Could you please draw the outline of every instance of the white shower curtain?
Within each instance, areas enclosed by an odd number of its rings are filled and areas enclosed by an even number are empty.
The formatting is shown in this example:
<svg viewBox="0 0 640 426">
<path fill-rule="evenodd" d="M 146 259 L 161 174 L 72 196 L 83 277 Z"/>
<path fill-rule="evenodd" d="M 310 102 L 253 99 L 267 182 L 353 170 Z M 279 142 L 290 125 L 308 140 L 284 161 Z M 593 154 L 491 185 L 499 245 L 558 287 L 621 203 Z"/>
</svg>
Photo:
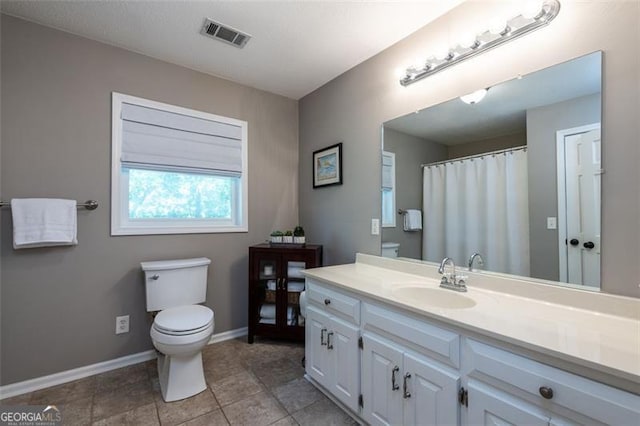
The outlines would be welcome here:
<svg viewBox="0 0 640 426">
<path fill-rule="evenodd" d="M 423 204 L 424 217 L 423 236 L 423 260 L 438 262 L 445 257 L 452 257 L 457 265 L 466 265 L 471 254 L 478 251 L 483 257 L 486 265 L 481 269 L 528 276 L 530 271 L 529 256 L 529 227 L 527 173 L 527 155 L 524 149 L 463 160 L 456 160 L 442 164 L 424 167 Z"/>
</svg>

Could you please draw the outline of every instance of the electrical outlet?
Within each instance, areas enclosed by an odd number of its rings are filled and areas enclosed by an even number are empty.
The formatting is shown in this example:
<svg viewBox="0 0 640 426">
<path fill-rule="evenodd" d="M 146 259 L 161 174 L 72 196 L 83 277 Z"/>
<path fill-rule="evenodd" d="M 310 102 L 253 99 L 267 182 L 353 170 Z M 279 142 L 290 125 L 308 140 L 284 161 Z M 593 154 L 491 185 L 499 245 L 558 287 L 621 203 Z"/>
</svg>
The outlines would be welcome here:
<svg viewBox="0 0 640 426">
<path fill-rule="evenodd" d="M 371 220 L 371 235 L 379 235 L 380 231 L 380 223 L 379 219 L 375 219 L 375 218 Z"/>
<path fill-rule="evenodd" d="M 129 331 L 129 315 L 124 315 L 126 316 L 120 316 L 116 317 L 116 329 L 115 333 L 117 334 L 128 333 Z"/>
</svg>

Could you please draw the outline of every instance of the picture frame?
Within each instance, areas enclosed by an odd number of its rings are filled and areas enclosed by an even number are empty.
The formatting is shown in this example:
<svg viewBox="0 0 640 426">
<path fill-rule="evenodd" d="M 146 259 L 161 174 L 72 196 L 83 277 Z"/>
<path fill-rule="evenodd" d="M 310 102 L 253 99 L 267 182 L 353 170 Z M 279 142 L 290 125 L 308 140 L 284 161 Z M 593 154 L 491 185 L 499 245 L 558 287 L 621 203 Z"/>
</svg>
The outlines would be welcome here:
<svg viewBox="0 0 640 426">
<path fill-rule="evenodd" d="M 343 181 L 342 176 L 342 142 L 319 150 L 313 152 L 313 188 L 325 187 L 335 185 L 342 185 Z"/>
</svg>

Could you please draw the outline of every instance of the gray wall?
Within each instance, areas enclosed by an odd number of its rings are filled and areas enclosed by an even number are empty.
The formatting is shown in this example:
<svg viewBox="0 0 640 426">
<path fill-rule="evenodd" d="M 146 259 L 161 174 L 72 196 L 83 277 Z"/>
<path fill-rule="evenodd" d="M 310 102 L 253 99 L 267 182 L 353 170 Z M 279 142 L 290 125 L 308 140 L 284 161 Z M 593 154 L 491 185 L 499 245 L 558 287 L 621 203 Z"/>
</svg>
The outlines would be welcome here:
<svg viewBox="0 0 640 426">
<path fill-rule="evenodd" d="M 272 229 L 292 228 L 298 222 L 298 117 L 297 102 L 134 53 L 7 16 L 2 16 L 2 189 L 2 200 L 18 197 L 57 197 L 84 200 L 92 197 L 101 203 L 97 211 L 78 210 L 78 247 L 12 250 L 10 209 L 2 209 L 1 226 L 2 303 L 1 324 L 2 385 L 152 349 L 149 334 L 150 323 L 145 310 L 144 288 L 139 261 L 204 256 L 213 259 L 209 274 L 207 305 L 215 310 L 215 333 L 247 326 L 247 246 L 263 241 Z M 115 91 L 249 121 L 249 233 L 110 237 L 110 206 L 111 92 Z M 131 333 L 114 335 L 116 315 L 131 314 Z"/>
<path fill-rule="evenodd" d="M 384 128 L 384 150 L 396 153 L 396 207 L 400 209 L 422 209 L 423 196 L 422 185 L 423 180 L 421 164 L 447 159 L 447 147 L 443 145 L 400 132 L 389 128 Z M 403 216 L 396 215 L 396 228 L 382 228 L 382 241 L 388 241 L 400 243 L 399 256 L 420 259 L 422 250 L 422 232 L 404 232 L 403 227 Z"/>
<path fill-rule="evenodd" d="M 603 163 L 607 173 L 603 176 L 602 249 L 602 288 L 607 292 L 639 297 L 640 257 L 640 194 L 637 189 L 640 178 L 638 163 L 640 159 L 639 129 L 640 103 L 638 90 L 639 58 L 637 46 L 640 6 L 639 2 L 563 2 L 560 14 L 549 26 L 459 64 L 408 87 L 399 86 L 393 70 L 420 54 L 435 51 L 440 44 L 453 44 L 457 34 L 464 33 L 472 23 L 489 22 L 501 7 L 501 2 L 469 1 L 400 42 L 352 69 L 300 100 L 300 219 L 314 240 L 325 245 L 325 263 L 335 264 L 353 262 L 356 252 L 380 254 L 380 236 L 370 235 L 371 218 L 380 218 L 380 126 L 385 121 L 530 72 L 598 50 L 604 50 L 603 85 Z M 311 190 L 311 160 L 313 150 L 343 141 L 344 167 L 344 185 Z"/>
<path fill-rule="evenodd" d="M 592 95 L 529 110 L 527 112 L 528 172 L 530 247 L 530 269 L 532 277 L 551 280 L 559 280 L 558 241 L 558 231 L 546 229 L 546 217 L 558 217 L 557 186 L 556 131 L 601 122 L 601 94 Z M 605 139 L 602 148 L 606 153 L 604 143 L 608 143 Z M 604 193 L 603 200 L 607 197 Z M 609 164 L 607 168 L 613 167 Z"/>
<path fill-rule="evenodd" d="M 463 144 L 449 146 L 448 157 L 450 159 L 473 155 L 509 148 L 526 145 L 527 141 L 526 133 L 524 132 L 500 136 L 471 142 Z"/>
</svg>

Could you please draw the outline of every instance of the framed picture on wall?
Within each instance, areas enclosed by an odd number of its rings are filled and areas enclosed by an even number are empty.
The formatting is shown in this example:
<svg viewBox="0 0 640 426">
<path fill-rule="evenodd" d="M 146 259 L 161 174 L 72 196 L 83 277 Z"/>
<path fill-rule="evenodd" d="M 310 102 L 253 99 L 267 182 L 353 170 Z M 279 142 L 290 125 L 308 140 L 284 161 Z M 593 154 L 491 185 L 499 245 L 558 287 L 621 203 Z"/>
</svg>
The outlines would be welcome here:
<svg viewBox="0 0 640 426">
<path fill-rule="evenodd" d="M 342 185 L 342 143 L 337 144 L 318 150 L 313 153 L 313 188 L 335 185 Z"/>
</svg>

